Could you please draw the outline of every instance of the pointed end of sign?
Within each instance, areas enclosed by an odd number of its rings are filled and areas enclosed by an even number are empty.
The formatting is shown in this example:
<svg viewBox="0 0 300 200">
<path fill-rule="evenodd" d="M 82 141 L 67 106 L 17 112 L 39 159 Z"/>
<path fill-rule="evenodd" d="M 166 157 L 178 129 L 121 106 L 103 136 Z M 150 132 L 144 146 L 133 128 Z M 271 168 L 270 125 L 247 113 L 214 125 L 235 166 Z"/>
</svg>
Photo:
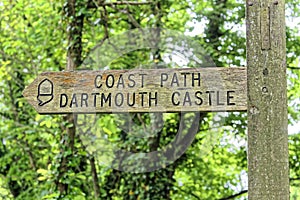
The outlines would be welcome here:
<svg viewBox="0 0 300 200">
<path fill-rule="evenodd" d="M 34 95 L 35 90 L 33 89 L 35 88 L 34 85 L 35 85 L 33 81 L 32 83 L 31 83 L 26 87 L 25 88 L 22 93 L 23 97 L 28 101 L 30 101 L 31 96 Z"/>
<path fill-rule="evenodd" d="M 48 77 L 44 76 L 44 73 L 40 75 L 23 90 L 22 93 L 23 96 L 30 105 L 40 114 L 44 114 L 51 113 L 52 111 L 52 106 L 50 105 L 49 107 L 49 103 L 54 99 L 53 90 L 53 82 Z"/>
<path fill-rule="evenodd" d="M 25 99 L 28 95 L 28 87 L 27 87 L 23 90 L 22 95 Z"/>
</svg>

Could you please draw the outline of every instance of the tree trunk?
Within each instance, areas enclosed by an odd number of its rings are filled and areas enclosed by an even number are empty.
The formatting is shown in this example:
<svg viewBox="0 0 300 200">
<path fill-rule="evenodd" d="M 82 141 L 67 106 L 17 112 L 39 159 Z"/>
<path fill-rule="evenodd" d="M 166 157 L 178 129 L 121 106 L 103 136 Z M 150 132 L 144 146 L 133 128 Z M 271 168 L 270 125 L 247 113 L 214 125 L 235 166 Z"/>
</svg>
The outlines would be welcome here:
<svg viewBox="0 0 300 200">
<path fill-rule="evenodd" d="M 67 26 L 68 32 L 67 31 L 68 37 L 67 64 L 66 69 L 68 71 L 73 71 L 81 64 L 82 42 L 81 37 L 82 39 L 82 31 L 83 27 L 84 15 L 83 14 L 77 15 L 76 12 L 77 9 L 76 0 L 68 0 L 65 9 L 65 15 L 67 16 L 68 24 Z M 67 195 L 68 185 L 61 180 L 64 176 L 68 169 L 67 165 L 68 161 L 71 157 L 74 151 L 74 146 L 76 130 L 75 121 L 77 115 L 69 114 L 63 117 L 68 125 L 66 128 L 66 132 L 67 136 L 66 136 L 62 145 L 61 151 L 62 157 L 59 170 L 59 173 L 56 184 L 59 191 L 61 195 Z M 66 155 L 66 151 L 71 151 L 71 155 Z"/>
<path fill-rule="evenodd" d="M 100 196 L 100 192 L 99 181 L 98 177 L 97 172 L 95 161 L 95 159 L 93 155 L 91 155 L 93 156 L 89 159 L 91 168 L 91 172 L 93 181 L 94 193 L 95 199 L 98 199 Z"/>
</svg>

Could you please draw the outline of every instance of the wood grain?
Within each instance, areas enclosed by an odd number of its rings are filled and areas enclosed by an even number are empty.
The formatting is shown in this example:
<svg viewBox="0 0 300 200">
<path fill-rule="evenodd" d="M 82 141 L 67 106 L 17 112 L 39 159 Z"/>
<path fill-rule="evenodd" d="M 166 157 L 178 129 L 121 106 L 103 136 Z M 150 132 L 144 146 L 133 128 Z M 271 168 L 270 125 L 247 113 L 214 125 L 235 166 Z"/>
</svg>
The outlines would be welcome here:
<svg viewBox="0 0 300 200">
<path fill-rule="evenodd" d="M 248 118 L 248 131 L 247 135 L 248 147 L 247 155 L 248 159 L 248 200 L 289 200 L 290 189 L 289 184 L 289 161 L 288 134 L 287 89 L 286 66 L 286 55 L 285 2 L 280 0 L 276 1 L 264 0 L 247 0 L 246 24 L 247 42 L 247 70 Z"/>
<path fill-rule="evenodd" d="M 215 111 L 246 111 L 247 107 L 246 82 L 246 68 L 241 67 L 227 68 L 215 67 L 217 68 L 191 68 L 169 69 L 145 69 L 123 70 L 85 71 L 61 72 L 45 72 L 41 74 L 24 90 L 23 95 L 34 108 L 41 114 L 87 113 L 111 113 L 134 112 L 177 112 L 200 111 L 208 112 Z M 51 97 L 51 89 L 53 89 L 52 100 Z"/>
</svg>

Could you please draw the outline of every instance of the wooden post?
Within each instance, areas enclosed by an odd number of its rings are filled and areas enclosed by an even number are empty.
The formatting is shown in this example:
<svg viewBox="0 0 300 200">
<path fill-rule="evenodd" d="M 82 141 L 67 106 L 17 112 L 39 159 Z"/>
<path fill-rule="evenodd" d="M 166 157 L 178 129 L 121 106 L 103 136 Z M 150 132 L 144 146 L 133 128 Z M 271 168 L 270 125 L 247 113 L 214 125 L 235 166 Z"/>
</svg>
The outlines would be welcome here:
<svg viewBox="0 0 300 200">
<path fill-rule="evenodd" d="M 284 0 L 247 0 L 247 16 L 246 20 L 247 30 L 247 69 L 248 101 L 248 183 L 249 190 L 248 195 L 250 200 L 289 200 L 289 181 L 288 148 L 287 115 L 286 66 L 285 15 L 284 11 L 285 4 Z"/>
</svg>

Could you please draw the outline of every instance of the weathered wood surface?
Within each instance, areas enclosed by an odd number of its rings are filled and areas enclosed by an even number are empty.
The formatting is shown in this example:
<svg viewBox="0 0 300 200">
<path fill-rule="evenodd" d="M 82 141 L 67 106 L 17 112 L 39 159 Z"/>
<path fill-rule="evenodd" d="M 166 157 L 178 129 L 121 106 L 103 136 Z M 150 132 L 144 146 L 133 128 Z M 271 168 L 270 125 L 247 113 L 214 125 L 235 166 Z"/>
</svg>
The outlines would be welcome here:
<svg viewBox="0 0 300 200">
<path fill-rule="evenodd" d="M 216 67 L 218 68 L 192 68 L 170 69 L 145 69 L 123 70 L 85 71 L 61 72 L 45 72 L 41 74 L 24 90 L 23 95 L 28 101 L 38 112 L 43 114 L 76 113 L 111 113 L 134 112 L 160 112 L 213 111 L 246 111 L 247 107 L 246 96 L 246 68 L 241 67 L 227 68 Z"/>
<path fill-rule="evenodd" d="M 287 100 L 286 57 L 285 16 L 285 4 L 283 0 L 274 1 L 264 0 L 247 0 L 247 16 L 246 20 L 247 34 L 247 44 L 248 104 L 248 200 L 289 200 L 289 174 L 288 153 L 287 110 Z"/>
</svg>

